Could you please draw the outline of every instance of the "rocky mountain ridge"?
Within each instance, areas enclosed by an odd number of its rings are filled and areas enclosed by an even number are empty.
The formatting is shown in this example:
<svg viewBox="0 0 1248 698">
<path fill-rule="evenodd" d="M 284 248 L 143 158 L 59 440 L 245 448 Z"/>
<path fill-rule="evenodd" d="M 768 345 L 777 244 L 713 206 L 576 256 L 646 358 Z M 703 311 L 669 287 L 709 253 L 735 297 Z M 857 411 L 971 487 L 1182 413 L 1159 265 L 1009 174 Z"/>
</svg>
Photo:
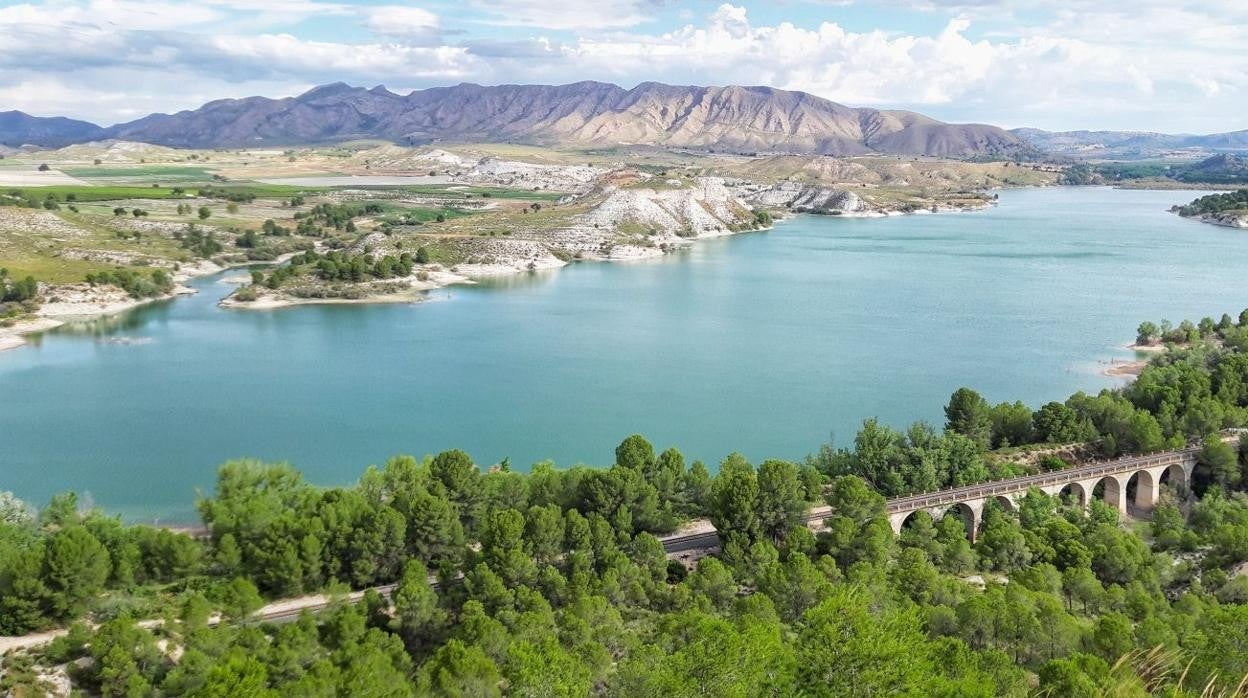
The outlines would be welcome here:
<svg viewBox="0 0 1248 698">
<path fill-rule="evenodd" d="M 246 147 L 330 142 L 380 137 L 404 145 L 437 142 L 501 142 L 598 147 L 644 145 L 709 150 L 865 155 L 876 153 L 958 158 L 1005 157 L 1031 150 L 1021 138 L 993 125 L 947 124 L 914 112 L 849 107 L 805 93 L 765 87 L 702 87 L 643 83 L 631 89 L 595 81 L 566 85 L 461 85 L 424 89 L 401 96 L 381 86 L 368 89 L 338 83 L 318 87 L 296 97 L 277 99 L 258 97 L 219 100 L 177 114 L 158 114 L 106 128 L 73 142 L 109 138 L 179 147 Z M 0 128 L 0 144 L 22 141 L 41 145 L 49 143 L 29 124 L 22 130 Z"/>
</svg>

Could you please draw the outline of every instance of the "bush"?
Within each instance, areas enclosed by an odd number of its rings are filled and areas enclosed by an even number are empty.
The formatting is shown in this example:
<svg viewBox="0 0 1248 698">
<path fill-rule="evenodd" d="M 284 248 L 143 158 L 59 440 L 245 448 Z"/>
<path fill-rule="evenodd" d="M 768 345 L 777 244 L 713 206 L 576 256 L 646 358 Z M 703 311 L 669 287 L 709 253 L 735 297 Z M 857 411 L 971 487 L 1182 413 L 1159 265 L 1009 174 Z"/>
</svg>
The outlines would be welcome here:
<svg viewBox="0 0 1248 698">
<path fill-rule="evenodd" d="M 10 280 L 7 269 L 0 269 L 0 302 L 21 302 L 33 299 L 38 295 L 38 285 L 34 278 L 30 276 L 20 280 Z"/>
<path fill-rule="evenodd" d="M 164 295 L 172 291 L 174 286 L 172 278 L 168 272 L 162 269 L 156 269 L 146 276 L 136 271 L 120 268 L 115 270 L 87 274 L 85 280 L 93 286 L 100 285 L 115 285 L 128 293 L 132 297 L 138 299 L 154 297 Z"/>
<path fill-rule="evenodd" d="M 1057 456 L 1049 455 L 1042 458 L 1039 464 L 1041 469 L 1045 471 L 1058 471 L 1068 468 L 1072 464 Z"/>
</svg>

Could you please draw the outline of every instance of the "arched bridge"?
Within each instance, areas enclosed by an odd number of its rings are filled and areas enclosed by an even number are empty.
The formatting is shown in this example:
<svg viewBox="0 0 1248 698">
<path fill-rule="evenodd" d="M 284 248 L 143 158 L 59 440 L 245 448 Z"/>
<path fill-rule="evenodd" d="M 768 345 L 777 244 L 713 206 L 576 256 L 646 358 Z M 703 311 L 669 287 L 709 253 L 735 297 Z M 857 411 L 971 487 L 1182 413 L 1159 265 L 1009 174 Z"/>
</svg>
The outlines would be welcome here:
<svg viewBox="0 0 1248 698">
<path fill-rule="evenodd" d="M 919 511 L 926 511 L 938 519 L 950 511 L 958 512 L 967 523 L 973 541 L 978 531 L 985 506 L 991 499 L 1010 512 L 1017 508 L 1017 500 L 1033 487 L 1051 495 L 1070 494 L 1086 507 L 1096 493 L 1108 504 L 1123 513 L 1127 512 L 1129 502 L 1137 511 L 1149 511 L 1156 505 L 1160 486 L 1167 483 L 1182 488 L 1189 483 L 1196 464 L 1199 446 L 1175 451 L 1096 462 L 1066 469 L 903 497 L 887 500 L 886 511 L 894 532 L 900 533 L 908 518 Z"/>
</svg>

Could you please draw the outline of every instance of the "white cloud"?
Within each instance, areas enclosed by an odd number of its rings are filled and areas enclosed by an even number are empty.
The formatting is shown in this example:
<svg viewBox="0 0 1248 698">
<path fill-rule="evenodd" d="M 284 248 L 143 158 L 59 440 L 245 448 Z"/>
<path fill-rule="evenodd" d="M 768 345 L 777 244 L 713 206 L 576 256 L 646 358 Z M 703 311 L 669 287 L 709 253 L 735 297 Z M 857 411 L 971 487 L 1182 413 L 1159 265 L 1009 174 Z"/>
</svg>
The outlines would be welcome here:
<svg viewBox="0 0 1248 698">
<path fill-rule="evenodd" d="M 236 66 L 241 70 L 272 77 L 297 76 L 316 79 L 320 76 L 339 75 L 346 79 L 365 81 L 379 77 L 403 76 L 408 79 L 454 79 L 467 77 L 475 59 L 469 56 L 467 49 L 453 46 L 420 47 L 403 44 L 372 43 L 347 45 L 339 43 L 307 41 L 288 34 L 273 34 L 257 36 L 222 36 L 212 38 L 209 55 L 220 64 Z"/>
<path fill-rule="evenodd" d="M 412 5 L 363 6 L 307 0 L 204 0 L 194 5 L 128 0 L 57 0 L 51 4 L 26 3 L 0 8 L 0 107 L 109 120 L 129 118 L 137 110 L 184 108 L 219 96 L 290 95 L 312 85 L 337 80 L 402 89 L 460 82 L 569 82 L 586 79 L 611 80 L 627 86 L 648 80 L 687 84 L 762 84 L 807 91 L 848 104 L 919 109 L 939 118 L 1017 125 L 1204 131 L 1240 129 L 1248 97 L 1248 4 L 1238 0 L 1191 0 L 1177 5 L 1165 0 L 1112 1 L 1070 0 L 1051 12 L 1038 0 L 945 3 L 937 0 L 911 2 L 949 15 L 942 29 L 927 34 L 851 29 L 831 21 L 805 26 L 783 21 L 760 23 L 745 5 L 701 6 L 699 15 L 668 31 L 643 30 L 660 0 L 602 0 L 590 3 L 549 0 L 466 0 L 475 13 L 467 24 L 440 4 L 440 14 Z M 374 36 L 364 40 L 310 40 L 289 23 L 326 14 L 350 17 Z M 1031 16 L 1030 24 L 1004 23 L 1002 17 Z M 865 8 L 884 0 L 857 0 Z M 263 23 L 280 19 L 275 31 Z"/>
<path fill-rule="evenodd" d="M 752 26 L 744 8 L 725 4 L 714 12 L 705 26 L 689 26 L 658 37 L 580 41 L 565 50 L 571 62 L 623 78 L 659 65 L 702 82 L 764 84 L 811 92 L 852 104 L 943 104 L 990 87 L 1006 89 L 1024 67 L 1032 74 L 1026 89 L 1034 91 L 1037 72 L 1078 70 L 1085 78 L 1098 73 L 1103 80 L 1132 83 L 1117 71 L 1100 68 L 1118 57 L 1085 43 L 1061 39 L 1028 39 L 1013 43 L 974 42 L 964 36 L 970 21 L 960 18 L 951 20 L 941 32 L 933 36 L 895 35 L 879 31 L 856 33 L 828 21 L 811 30 L 784 23 L 773 26 Z"/>
<path fill-rule="evenodd" d="M 185 4 L 166 2 L 147 2 L 140 0 L 92 0 L 84 3 L 62 2 L 40 5 L 26 3 L 0 8 L 0 28 L 14 28 L 25 26 L 48 27 L 89 27 L 128 30 L 153 30 L 195 26 L 223 19 L 223 14 L 202 4 Z"/>
<path fill-rule="evenodd" d="M 14 82 L 0 86 L 0 104 L 40 116 L 70 116 L 108 125 L 141 117 L 156 111 L 169 112 L 195 108 L 207 102 L 224 96 L 273 95 L 296 94 L 307 89 L 312 85 L 292 82 L 253 81 L 244 83 L 229 83 L 220 79 L 198 76 L 190 79 L 184 74 L 110 69 L 106 72 L 89 70 L 71 76 L 40 74 L 25 72 L 13 76 Z"/>
<path fill-rule="evenodd" d="M 351 16 L 358 14 L 358 9 L 348 4 L 307 0 L 198 0 L 210 6 L 228 10 L 238 19 L 236 23 L 250 28 L 254 31 L 264 30 L 296 23 L 310 18 Z"/>
<path fill-rule="evenodd" d="M 423 40 L 437 37 L 440 31 L 440 19 L 436 14 L 420 8 L 401 6 L 380 6 L 367 10 L 366 26 L 376 34 L 391 36 L 413 37 Z"/>
<path fill-rule="evenodd" d="M 644 0 L 469 0 L 470 6 L 488 15 L 484 22 L 505 26 L 523 26 L 557 30 L 598 30 L 631 27 L 648 21 L 651 17 L 646 8 L 654 3 Z"/>
<path fill-rule="evenodd" d="M 703 26 L 692 24 L 659 36 L 622 35 L 575 42 L 563 49 L 568 62 L 584 73 L 627 81 L 638 75 L 681 82 L 765 84 L 810 92 L 845 103 L 918 108 L 963 119 L 1001 122 L 1007 125 L 1041 124 L 1125 127 L 1131 119 L 1139 128 L 1142 113 L 1153 117 L 1146 127 L 1180 129 L 1197 122 L 1222 124 L 1205 128 L 1243 128 L 1230 119 L 1226 99 L 1234 92 L 1241 110 L 1248 82 L 1248 60 L 1243 47 L 1210 51 L 1160 34 L 1144 48 L 1132 39 L 1103 34 L 1109 20 L 1095 13 L 1080 30 L 1068 16 L 1055 19 L 1055 29 L 1029 28 L 1011 37 L 971 40 L 972 18 L 956 16 L 936 35 L 908 35 L 880 31 L 854 32 L 829 21 L 810 29 L 783 23 L 767 26 L 754 25 L 744 7 L 726 4 L 713 11 Z M 1210 29 L 1206 42 L 1237 41 L 1243 26 Z M 1197 22 L 1185 13 L 1174 14 L 1159 4 L 1156 10 L 1183 27 Z"/>
<path fill-rule="evenodd" d="M 1216 80 L 1203 76 L 1197 75 L 1193 75 L 1190 79 L 1193 85 L 1195 85 L 1205 96 L 1210 98 L 1218 96 L 1222 89 L 1221 84 Z"/>
</svg>

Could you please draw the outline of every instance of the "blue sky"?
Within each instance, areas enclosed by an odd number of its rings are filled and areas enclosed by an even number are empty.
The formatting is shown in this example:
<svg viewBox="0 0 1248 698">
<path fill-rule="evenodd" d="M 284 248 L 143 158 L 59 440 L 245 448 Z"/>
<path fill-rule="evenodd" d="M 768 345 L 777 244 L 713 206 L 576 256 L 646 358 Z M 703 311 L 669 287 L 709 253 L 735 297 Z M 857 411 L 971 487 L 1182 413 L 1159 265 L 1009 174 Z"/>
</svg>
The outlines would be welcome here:
<svg viewBox="0 0 1248 698">
<path fill-rule="evenodd" d="M 688 84 L 762 84 L 809 92 L 850 105 L 913 109 L 941 119 L 1054 129 L 1129 129 L 1203 133 L 1248 129 L 1248 0 L 774 0 L 767 2 L 692 0 L 371 0 L 60 0 L 20 2 L 0 1 L 0 109 L 20 109 L 36 115 L 65 115 L 110 124 L 158 111 L 176 111 L 225 97 L 295 95 L 317 84 L 338 81 L 402 91 L 459 83 L 558 83 L 597 79 L 630 87 L 644 80 Z"/>
</svg>

